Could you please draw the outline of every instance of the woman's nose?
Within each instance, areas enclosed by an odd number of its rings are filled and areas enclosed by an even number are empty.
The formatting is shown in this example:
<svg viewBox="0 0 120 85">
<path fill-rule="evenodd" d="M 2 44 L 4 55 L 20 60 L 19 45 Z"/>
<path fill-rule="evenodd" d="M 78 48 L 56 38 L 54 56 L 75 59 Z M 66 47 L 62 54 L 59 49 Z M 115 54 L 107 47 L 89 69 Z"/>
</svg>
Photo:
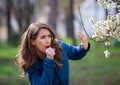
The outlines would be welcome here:
<svg viewBox="0 0 120 85">
<path fill-rule="evenodd" d="M 49 43 L 50 41 L 50 40 L 47 36 L 45 40 L 46 40 L 46 43 Z"/>
</svg>

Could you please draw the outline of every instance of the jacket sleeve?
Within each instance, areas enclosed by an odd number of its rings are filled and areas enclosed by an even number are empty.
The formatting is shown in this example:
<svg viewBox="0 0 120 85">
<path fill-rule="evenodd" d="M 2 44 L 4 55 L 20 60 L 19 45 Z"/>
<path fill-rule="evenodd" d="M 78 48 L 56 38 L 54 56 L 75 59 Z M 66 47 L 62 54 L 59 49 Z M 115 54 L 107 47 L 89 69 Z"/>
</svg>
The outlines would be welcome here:
<svg viewBox="0 0 120 85">
<path fill-rule="evenodd" d="M 56 61 L 45 58 L 43 62 L 43 70 L 41 72 L 36 69 L 33 67 L 28 68 L 26 71 L 27 76 L 31 84 L 32 85 L 52 85 L 53 78 L 54 74 L 54 66 L 55 62 Z"/>
<path fill-rule="evenodd" d="M 64 55 L 65 53 L 67 57 L 68 55 L 68 58 L 72 60 L 76 60 L 81 59 L 86 55 L 90 48 L 90 43 L 88 43 L 88 49 L 86 50 L 85 51 L 82 47 L 82 45 L 77 46 L 73 46 L 65 43 L 63 41 L 59 41 L 60 45 L 61 44 Z"/>
</svg>

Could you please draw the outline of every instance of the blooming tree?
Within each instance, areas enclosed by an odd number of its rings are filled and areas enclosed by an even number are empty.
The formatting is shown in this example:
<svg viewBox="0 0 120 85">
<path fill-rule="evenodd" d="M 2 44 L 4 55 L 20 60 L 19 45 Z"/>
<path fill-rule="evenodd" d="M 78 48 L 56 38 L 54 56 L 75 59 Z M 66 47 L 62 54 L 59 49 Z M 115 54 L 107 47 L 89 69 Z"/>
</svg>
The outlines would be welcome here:
<svg viewBox="0 0 120 85">
<path fill-rule="evenodd" d="M 96 42 L 104 42 L 106 47 L 110 46 L 110 42 L 112 39 L 116 39 L 116 40 L 120 41 L 120 1 L 118 0 L 98 0 L 98 2 L 97 0 L 98 4 L 102 6 L 108 10 L 108 14 L 106 19 L 104 20 L 100 20 L 95 23 L 94 20 L 93 16 L 92 18 L 91 16 L 90 20 L 92 23 L 92 27 L 94 32 L 93 35 L 89 35 L 85 29 L 84 27 L 83 27 L 85 31 L 89 38 L 95 41 Z M 114 15 L 111 14 L 111 10 L 114 8 L 118 9 L 118 13 Z M 104 52 L 106 58 L 110 56 L 110 53 L 107 48 Z M 80 15 L 81 17 L 81 14 Z"/>
</svg>

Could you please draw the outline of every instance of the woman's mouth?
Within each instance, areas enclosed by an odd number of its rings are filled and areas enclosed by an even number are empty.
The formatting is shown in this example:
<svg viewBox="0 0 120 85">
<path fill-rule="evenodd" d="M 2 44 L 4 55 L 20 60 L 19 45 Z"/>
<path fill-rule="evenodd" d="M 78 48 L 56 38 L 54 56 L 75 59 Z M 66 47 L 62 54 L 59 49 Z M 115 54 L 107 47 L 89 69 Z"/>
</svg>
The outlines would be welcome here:
<svg viewBox="0 0 120 85">
<path fill-rule="evenodd" d="M 50 47 L 51 46 L 46 46 L 46 49 Z"/>
</svg>

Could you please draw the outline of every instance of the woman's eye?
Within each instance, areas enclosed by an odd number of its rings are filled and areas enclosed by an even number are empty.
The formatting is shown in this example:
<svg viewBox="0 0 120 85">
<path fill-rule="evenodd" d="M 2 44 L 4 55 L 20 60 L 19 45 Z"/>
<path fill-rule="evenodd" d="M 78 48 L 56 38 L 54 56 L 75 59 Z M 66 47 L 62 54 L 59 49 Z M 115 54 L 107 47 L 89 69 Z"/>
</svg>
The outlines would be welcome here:
<svg viewBox="0 0 120 85">
<path fill-rule="evenodd" d="M 45 37 L 45 36 L 41 36 L 40 39 L 46 38 Z"/>
<path fill-rule="evenodd" d="M 44 35 L 39 37 L 41 38 L 40 39 L 48 38 L 52 38 L 52 35 L 47 35 L 49 36 Z"/>
<path fill-rule="evenodd" d="M 53 36 L 49 35 L 47 36 L 50 38 Z"/>
</svg>

